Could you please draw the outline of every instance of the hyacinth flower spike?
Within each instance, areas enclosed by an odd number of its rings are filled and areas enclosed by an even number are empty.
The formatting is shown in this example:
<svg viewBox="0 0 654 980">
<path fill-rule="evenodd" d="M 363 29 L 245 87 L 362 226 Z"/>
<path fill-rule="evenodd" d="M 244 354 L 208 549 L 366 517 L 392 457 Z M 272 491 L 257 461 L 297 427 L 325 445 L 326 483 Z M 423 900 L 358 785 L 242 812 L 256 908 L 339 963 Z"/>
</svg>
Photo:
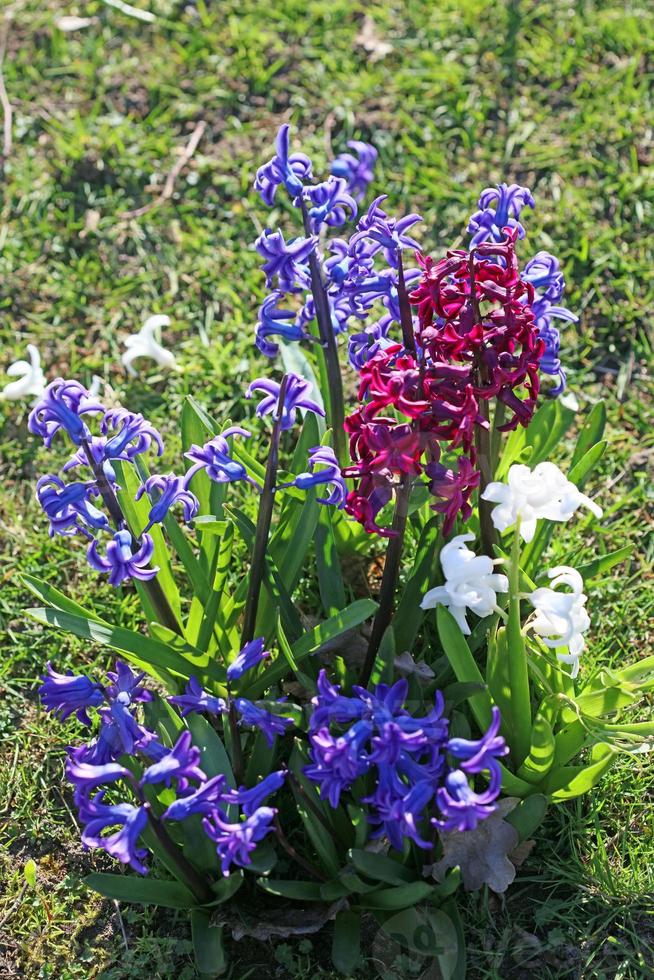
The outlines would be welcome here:
<svg viewBox="0 0 654 980">
<path fill-rule="evenodd" d="M 300 375 L 290 372 L 285 376 L 287 380 L 283 399 L 281 399 L 281 430 L 289 430 L 295 423 L 298 410 L 310 411 L 324 418 L 325 413 L 323 407 L 308 397 L 313 385 Z M 270 414 L 276 422 L 278 418 L 281 384 L 266 378 L 258 378 L 251 383 L 246 391 L 246 398 L 251 398 L 257 390 L 263 392 L 264 396 L 257 405 L 256 412 L 257 416 L 261 418 Z"/>
<path fill-rule="evenodd" d="M 127 337 L 124 342 L 126 350 L 121 357 L 121 362 L 131 376 L 136 376 L 137 372 L 132 363 L 137 359 L 144 358 L 153 360 L 161 367 L 168 369 L 173 369 L 177 366 L 174 354 L 163 346 L 161 342 L 161 329 L 170 326 L 170 318 L 166 315 L 154 315 L 147 318 L 138 332 Z"/>
<path fill-rule="evenodd" d="M 27 344 L 27 350 L 29 361 L 19 360 L 12 363 L 6 370 L 7 376 L 18 379 L 10 382 L 0 391 L 0 399 L 9 400 L 20 400 L 30 398 L 40 399 L 46 387 L 46 379 L 41 367 L 41 361 L 38 349 L 33 344 Z"/>
</svg>

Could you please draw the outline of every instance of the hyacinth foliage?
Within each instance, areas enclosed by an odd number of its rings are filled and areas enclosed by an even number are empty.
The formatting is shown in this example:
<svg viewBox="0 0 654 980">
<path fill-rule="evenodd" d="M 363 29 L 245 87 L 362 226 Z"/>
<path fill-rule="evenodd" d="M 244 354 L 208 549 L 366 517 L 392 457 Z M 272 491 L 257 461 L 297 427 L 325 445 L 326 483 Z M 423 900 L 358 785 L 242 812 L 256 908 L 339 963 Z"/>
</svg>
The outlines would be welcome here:
<svg viewBox="0 0 654 980">
<path fill-rule="evenodd" d="M 527 188 L 505 184 L 483 191 L 468 227 L 469 247 L 431 258 L 413 238 L 420 216 L 390 217 L 379 195 L 363 210 L 376 160 L 375 149 L 357 141 L 331 164 L 331 176 L 315 185 L 310 157 L 291 150 L 288 126 L 280 128 L 273 158 L 258 170 L 254 185 L 269 208 L 285 195 L 300 235 L 266 228 L 256 243 L 270 293 L 260 307 L 254 340 L 261 354 L 285 362 L 249 384 L 241 423 L 218 419 L 189 397 L 180 417 L 183 458 L 166 462 L 162 436 L 141 414 L 107 408 L 74 380 L 51 381 L 30 414 L 30 430 L 49 447 L 67 442 L 71 453 L 60 473 L 44 474 L 35 488 L 52 534 L 69 536 L 94 573 L 115 588 L 136 589 L 143 608 L 143 631 L 118 626 L 33 576 L 24 581 L 41 602 L 32 617 L 106 647 L 112 663 L 103 677 L 61 673 L 48 663 L 39 691 L 43 708 L 72 726 L 66 767 L 85 847 L 103 850 L 134 873 L 92 873 L 87 883 L 108 897 L 190 910 L 198 968 L 207 975 L 224 969 L 223 929 L 292 902 L 312 903 L 325 923 L 334 919 L 333 960 L 337 969 L 351 973 L 358 961 L 361 916 L 371 915 L 398 940 L 398 912 L 411 949 L 418 929 L 447 977 L 465 976 L 465 952 L 453 897 L 467 867 L 434 873 L 454 839 L 473 840 L 507 796 L 516 842 L 536 830 L 548 806 L 590 791 L 619 751 L 637 751 L 652 724 L 619 719 L 654 683 L 654 659 L 587 677 L 583 654 L 591 621 L 584 586 L 627 556 L 625 549 L 578 568 L 548 565 L 548 544 L 563 522 L 603 513 L 583 489 L 605 449 L 601 403 L 582 420 L 558 398 L 565 384 L 555 320 L 575 319 L 560 303 L 564 283 L 557 259 L 542 250 L 523 264 L 524 210 L 536 204 Z M 374 600 L 355 574 L 385 548 L 384 569 Z M 576 419 L 579 433 L 570 459 L 559 446 Z"/>
</svg>

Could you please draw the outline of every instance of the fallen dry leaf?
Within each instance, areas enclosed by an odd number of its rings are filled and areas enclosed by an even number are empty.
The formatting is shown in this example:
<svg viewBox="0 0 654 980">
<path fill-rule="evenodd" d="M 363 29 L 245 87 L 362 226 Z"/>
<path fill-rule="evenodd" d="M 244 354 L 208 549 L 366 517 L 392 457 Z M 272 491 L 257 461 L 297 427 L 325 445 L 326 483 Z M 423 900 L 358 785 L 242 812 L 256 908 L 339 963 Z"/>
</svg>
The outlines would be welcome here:
<svg viewBox="0 0 654 980">
<path fill-rule="evenodd" d="M 464 832 L 439 832 L 443 848 L 443 857 L 430 868 L 431 875 L 440 882 L 449 868 L 460 867 L 465 890 L 478 890 L 485 883 L 494 891 L 502 894 L 515 879 L 515 866 L 509 857 L 517 848 L 519 841 L 517 830 L 503 819 L 519 802 L 516 798 L 506 798 L 499 801 L 497 811 L 478 825 L 477 829 Z"/>
<path fill-rule="evenodd" d="M 369 53 L 371 62 L 375 62 L 382 59 L 393 50 L 392 45 L 380 37 L 377 33 L 376 25 L 371 17 L 366 14 L 360 31 L 356 37 L 355 43 L 361 47 Z"/>
</svg>

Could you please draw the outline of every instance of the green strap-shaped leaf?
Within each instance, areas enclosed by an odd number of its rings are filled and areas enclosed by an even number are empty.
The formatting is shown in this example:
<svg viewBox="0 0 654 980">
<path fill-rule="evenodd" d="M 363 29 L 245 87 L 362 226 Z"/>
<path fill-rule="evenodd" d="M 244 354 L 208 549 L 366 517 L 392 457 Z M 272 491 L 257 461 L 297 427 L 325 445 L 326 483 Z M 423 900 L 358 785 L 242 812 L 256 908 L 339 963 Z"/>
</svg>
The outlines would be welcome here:
<svg viewBox="0 0 654 980">
<path fill-rule="evenodd" d="M 617 753 L 608 743 L 600 743 L 593 748 L 591 755 L 591 763 L 586 766 L 566 766 L 552 771 L 543 784 L 542 791 L 547 794 L 553 802 L 560 802 L 574 798 L 584 794 L 594 787 L 612 763 Z"/>
<path fill-rule="evenodd" d="M 260 888 L 268 893 L 279 897 L 291 899 L 298 901 L 320 902 L 325 901 L 321 892 L 321 886 L 318 882 L 294 880 L 271 879 L 262 877 L 255 880 Z"/>
<path fill-rule="evenodd" d="M 522 800 L 514 807 L 504 819 L 517 829 L 521 841 L 525 840 L 541 825 L 547 810 L 547 798 L 542 794 L 537 793 Z"/>
<path fill-rule="evenodd" d="M 321 506 L 315 530 L 315 550 L 319 588 L 322 604 L 327 616 L 335 615 L 346 606 L 346 597 L 341 568 L 332 522 L 332 508 L 328 506 Z"/>
<path fill-rule="evenodd" d="M 490 726 L 492 719 L 490 698 L 487 692 L 484 680 L 457 622 L 447 608 L 439 604 L 436 611 L 437 627 L 442 647 L 455 675 L 460 682 L 480 684 L 484 689 L 483 693 L 474 694 L 469 700 L 471 709 L 481 729 L 485 730 Z"/>
<path fill-rule="evenodd" d="M 412 571 L 404 588 L 393 619 L 393 625 L 398 651 L 412 650 L 416 637 L 425 613 L 420 607 L 420 602 L 425 593 L 443 579 L 440 573 L 440 547 L 443 541 L 438 532 L 441 519 L 438 515 L 431 518 L 423 527 Z"/>
<path fill-rule="evenodd" d="M 571 464 L 574 467 L 585 455 L 592 448 L 602 439 L 606 423 L 606 406 L 604 401 L 599 401 L 592 409 L 580 432 L 575 448 L 572 459 Z"/>
<path fill-rule="evenodd" d="M 425 882 L 413 882 L 413 883 L 391 888 L 381 889 L 366 895 L 359 900 L 361 907 L 373 910 L 399 910 L 413 907 L 423 900 L 427 899 L 433 889 L 433 885 Z"/>
<path fill-rule="evenodd" d="M 105 645 L 122 652 L 147 668 L 153 668 L 155 673 L 162 671 L 169 671 L 187 680 L 193 675 L 219 684 L 224 682 L 224 671 L 214 664 L 204 662 L 204 658 L 195 657 L 196 652 L 177 636 L 185 654 L 179 653 L 168 644 L 122 627 L 110 626 L 84 617 L 66 613 L 56 609 L 38 607 L 27 610 L 28 614 L 40 622 L 60 629 L 101 645 Z"/>
<path fill-rule="evenodd" d="M 57 589 L 40 579 L 32 575 L 22 574 L 18 578 L 34 595 L 48 606 L 53 607 L 61 611 L 86 618 L 101 623 L 108 624 L 92 610 L 88 610 L 75 601 L 70 599 Z"/>
<path fill-rule="evenodd" d="M 345 910 L 338 913 L 335 919 L 331 954 L 334 967 L 345 976 L 350 976 L 359 963 L 361 955 L 361 915 L 355 911 Z"/>
<path fill-rule="evenodd" d="M 543 779 L 553 766 L 555 750 L 555 742 L 552 728 L 549 722 L 544 716 L 539 714 L 534 721 L 531 733 L 531 746 L 528 755 L 517 771 L 518 776 L 530 782 L 538 783 Z"/>
<path fill-rule="evenodd" d="M 211 926 L 211 914 L 204 910 L 197 909 L 192 912 L 191 919 L 191 927 L 195 964 L 199 974 L 209 977 L 216 977 L 222 974 L 226 968 L 227 962 L 224 947 L 222 926 Z"/>
<path fill-rule="evenodd" d="M 596 465 L 603 456 L 607 446 L 607 441 L 601 441 L 592 447 L 577 463 L 572 466 L 568 475 L 569 480 L 575 484 L 580 490 L 584 486 Z"/>
<path fill-rule="evenodd" d="M 374 615 L 378 604 L 368 598 L 356 601 L 336 615 L 329 618 L 305 634 L 292 644 L 292 650 L 295 661 L 299 664 L 302 660 L 336 637 L 359 625 Z M 255 698 L 275 684 L 282 680 L 287 670 L 286 661 L 277 659 L 248 689 L 248 697 Z"/>
<path fill-rule="evenodd" d="M 410 883 L 416 880 L 414 873 L 399 862 L 381 854 L 353 847 L 348 853 L 348 857 L 355 869 L 373 880 L 391 885 L 402 885 Z"/>
<path fill-rule="evenodd" d="M 158 880 L 149 876 L 145 877 L 107 873 L 94 873 L 84 878 L 84 883 L 90 888 L 108 898 L 129 903 L 160 906 L 175 909 L 192 909 L 197 903 L 192 893 L 179 882 Z"/>
</svg>

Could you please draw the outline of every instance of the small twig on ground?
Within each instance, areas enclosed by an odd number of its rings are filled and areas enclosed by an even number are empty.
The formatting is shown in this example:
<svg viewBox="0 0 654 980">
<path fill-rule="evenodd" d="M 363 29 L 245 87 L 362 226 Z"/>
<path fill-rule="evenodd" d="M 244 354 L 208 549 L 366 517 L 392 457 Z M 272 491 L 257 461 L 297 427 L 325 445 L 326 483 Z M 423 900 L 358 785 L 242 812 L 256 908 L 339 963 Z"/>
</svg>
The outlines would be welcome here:
<svg viewBox="0 0 654 980">
<path fill-rule="evenodd" d="M 118 10 L 124 14 L 130 16 L 147 23 L 151 23 L 156 20 L 156 16 L 149 11 L 137 8 L 121 0 L 103 0 L 106 6 L 110 6 Z"/>
<path fill-rule="evenodd" d="M 20 891 L 15 901 L 9 908 L 0 921 L 0 931 L 4 927 L 7 922 L 20 905 L 27 890 L 29 882 L 25 881 L 22 886 Z"/>
<path fill-rule="evenodd" d="M 119 903 L 117 900 L 113 900 L 113 901 L 118 919 L 119 925 L 123 940 L 126 952 L 129 952 L 129 946 L 126 932 L 120 909 Z"/>
<path fill-rule="evenodd" d="M 200 121 L 196 126 L 186 146 L 167 176 L 162 192 L 157 198 L 139 208 L 125 212 L 120 216 L 120 220 L 130 220 L 144 215 L 159 206 L 172 197 L 176 180 L 182 170 L 191 159 L 206 129 L 206 121 Z"/>
<path fill-rule="evenodd" d="M 6 14 L 0 28 L 0 103 L 3 115 L 3 129 L 2 152 L 0 156 L 0 173 L 2 173 L 5 164 L 10 155 L 12 147 L 12 130 L 13 110 L 8 95 L 4 78 L 3 66 L 7 44 L 10 20 L 10 15 Z"/>
</svg>

